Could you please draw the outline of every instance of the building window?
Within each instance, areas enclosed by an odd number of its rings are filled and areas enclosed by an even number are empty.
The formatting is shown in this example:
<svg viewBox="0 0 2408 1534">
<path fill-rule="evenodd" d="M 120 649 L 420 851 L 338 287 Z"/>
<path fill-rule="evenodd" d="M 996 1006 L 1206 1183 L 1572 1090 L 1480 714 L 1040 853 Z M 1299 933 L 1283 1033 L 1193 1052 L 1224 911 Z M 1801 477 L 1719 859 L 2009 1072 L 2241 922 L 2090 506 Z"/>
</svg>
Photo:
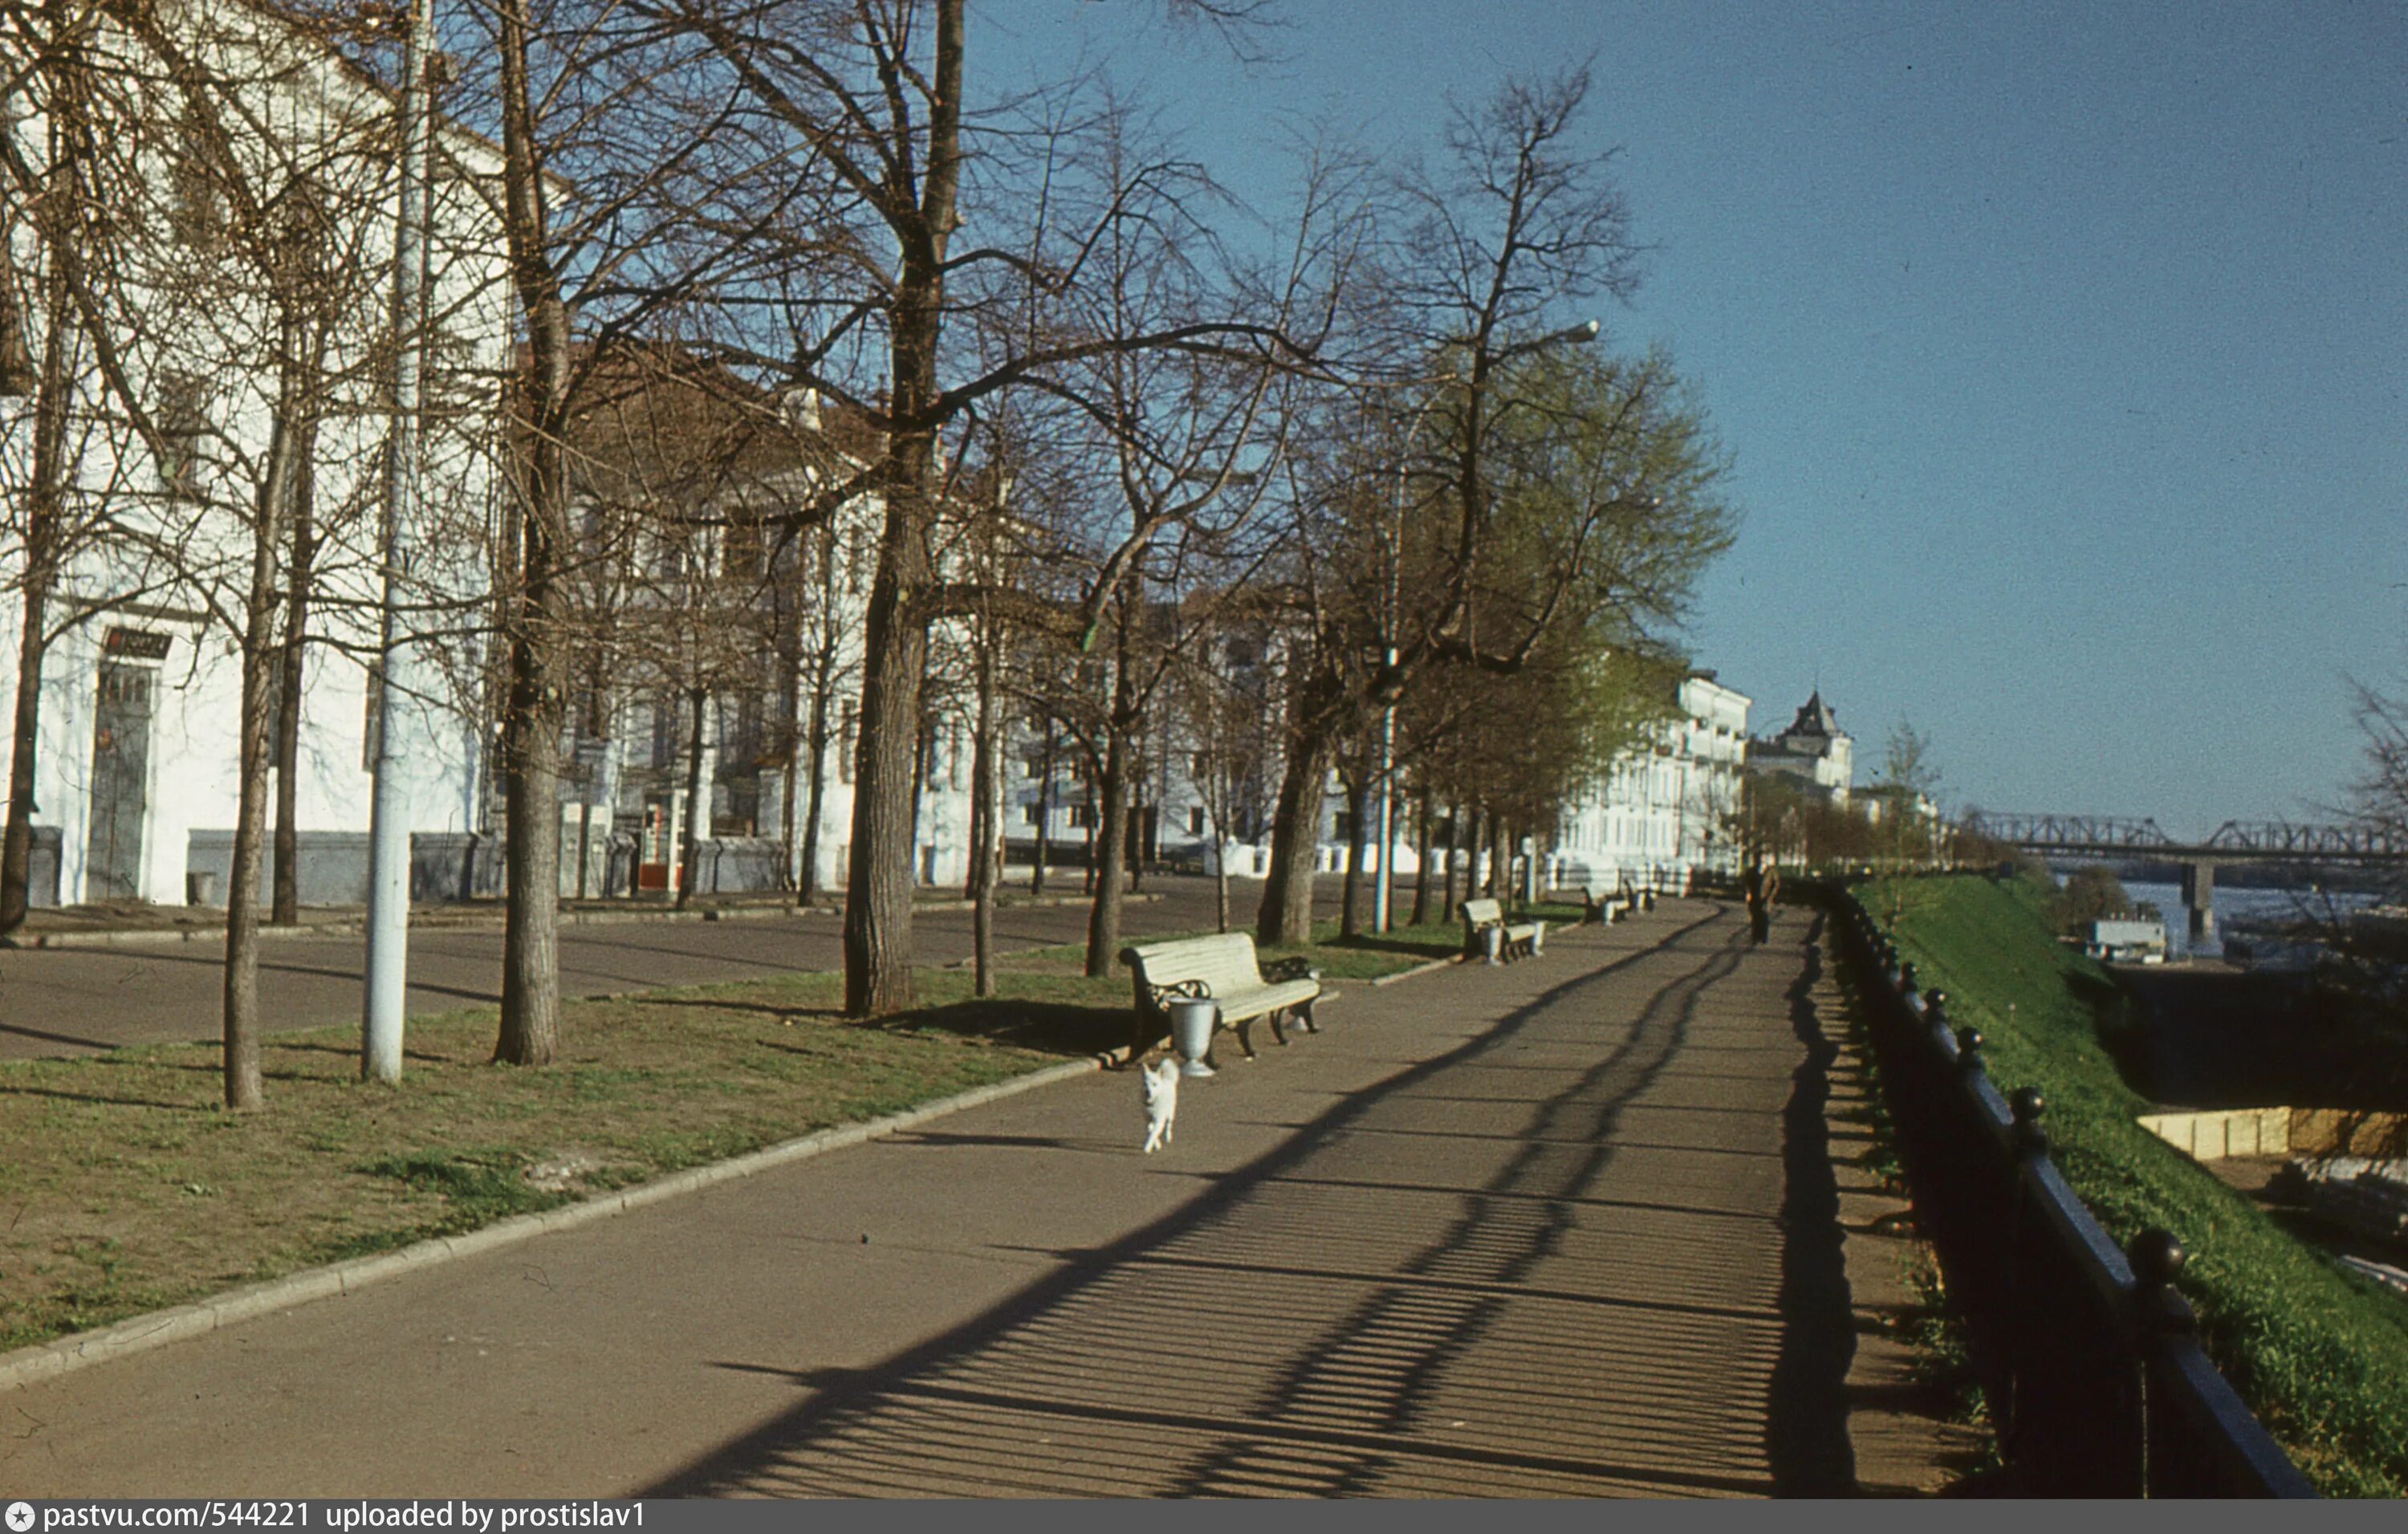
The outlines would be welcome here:
<svg viewBox="0 0 2408 1534">
<path fill-rule="evenodd" d="M 156 420 L 160 437 L 158 466 L 162 490 L 173 499 L 189 502 L 198 498 L 203 439 L 208 426 L 205 389 L 200 380 L 181 372 L 168 371 L 163 373 Z"/>
<path fill-rule="evenodd" d="M 758 523 L 748 520 L 731 520 L 724 532 L 723 567 L 727 579 L 747 581 L 759 579 L 764 569 L 762 529 Z"/>
<path fill-rule="evenodd" d="M 652 724 L 649 766 L 657 769 L 672 767 L 677 759 L 680 730 L 679 709 L 675 702 L 665 695 L 654 699 L 652 705 Z"/>
<path fill-rule="evenodd" d="M 6 243 L 10 231 L 0 226 L 0 396 L 23 396 L 35 393 L 36 373 L 30 351 Z M 7 114 L 0 110 L 0 132 L 7 131 Z"/>
<path fill-rule="evenodd" d="M 1085 829 L 1093 827 L 1096 823 L 1096 807 L 1091 803 L 1082 803 L 1070 806 L 1069 815 L 1070 824 L 1074 829 Z"/>
<path fill-rule="evenodd" d="M 849 595 L 858 595 L 867 589 L 874 573 L 873 562 L 874 554 L 868 530 L 857 523 L 847 531 L 844 562 L 844 588 Z"/>
<path fill-rule="evenodd" d="M 1206 810 L 1201 807 L 1191 807 L 1188 812 L 1188 829 L 1190 834 L 1200 836 L 1206 833 Z"/>
<path fill-rule="evenodd" d="M 1022 806 L 1022 819 L 1024 824 L 1033 826 L 1040 824 L 1039 806 L 1034 802 Z"/>
<path fill-rule="evenodd" d="M 197 114 L 188 112 L 179 126 L 178 151 L 171 172 L 169 222 L 176 237 L 195 251 L 206 252 L 216 250 L 224 226 L 216 158 L 208 129 Z"/>
</svg>

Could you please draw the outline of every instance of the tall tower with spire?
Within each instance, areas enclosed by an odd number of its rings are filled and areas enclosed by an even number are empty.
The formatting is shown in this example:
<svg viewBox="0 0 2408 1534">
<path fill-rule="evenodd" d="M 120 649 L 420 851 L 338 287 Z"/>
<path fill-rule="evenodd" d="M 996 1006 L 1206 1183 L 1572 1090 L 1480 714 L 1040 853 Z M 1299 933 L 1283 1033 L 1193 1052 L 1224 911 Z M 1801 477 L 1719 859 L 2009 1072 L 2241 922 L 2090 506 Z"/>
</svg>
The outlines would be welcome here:
<svg viewBox="0 0 2408 1534">
<path fill-rule="evenodd" d="M 1853 787 L 1853 738 L 1840 727 L 1833 710 L 1821 696 L 1818 685 L 1786 728 L 1769 739 L 1751 740 L 1746 765 L 1750 772 L 1783 774 L 1796 779 L 1836 804 L 1846 804 Z"/>
</svg>

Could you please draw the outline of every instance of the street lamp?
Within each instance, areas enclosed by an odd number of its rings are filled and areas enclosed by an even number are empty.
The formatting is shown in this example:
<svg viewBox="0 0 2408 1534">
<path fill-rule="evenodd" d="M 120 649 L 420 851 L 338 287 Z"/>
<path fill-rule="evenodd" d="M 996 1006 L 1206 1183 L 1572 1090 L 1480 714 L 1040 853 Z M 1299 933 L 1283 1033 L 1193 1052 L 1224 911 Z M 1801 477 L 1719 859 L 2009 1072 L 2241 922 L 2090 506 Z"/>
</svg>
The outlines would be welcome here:
<svg viewBox="0 0 2408 1534">
<path fill-rule="evenodd" d="M 1387 542 L 1386 591 L 1383 618 L 1383 663 L 1391 695 L 1383 710 L 1379 780 L 1378 859 L 1372 932 L 1383 935 L 1392 930 L 1393 872 L 1396 836 L 1395 805 L 1395 747 L 1396 704 L 1391 679 L 1399 660 L 1399 648 L 1396 642 L 1399 599 L 1402 526 L 1411 454 L 1414 440 L 1439 397 L 1434 394 L 1417 409 L 1400 452 Z M 1594 342 L 1601 334 L 1601 323 L 1593 319 L 1499 350 L 1493 361 L 1501 363 L 1556 346 Z M 1448 371 L 1419 381 L 1437 386 L 1463 381 L 1460 375 Z"/>
<path fill-rule="evenodd" d="M 408 781 L 398 740 L 410 638 L 396 603 L 410 564 L 422 500 L 422 392 L 428 272 L 427 229 L 432 182 L 434 28 L 430 0 L 412 0 L 408 11 L 403 89 L 395 108 L 402 120 L 393 292 L 395 347 L 380 621 L 363 1005 L 362 1073 L 364 1080 L 395 1082 L 402 1071 L 409 881 Z"/>
</svg>

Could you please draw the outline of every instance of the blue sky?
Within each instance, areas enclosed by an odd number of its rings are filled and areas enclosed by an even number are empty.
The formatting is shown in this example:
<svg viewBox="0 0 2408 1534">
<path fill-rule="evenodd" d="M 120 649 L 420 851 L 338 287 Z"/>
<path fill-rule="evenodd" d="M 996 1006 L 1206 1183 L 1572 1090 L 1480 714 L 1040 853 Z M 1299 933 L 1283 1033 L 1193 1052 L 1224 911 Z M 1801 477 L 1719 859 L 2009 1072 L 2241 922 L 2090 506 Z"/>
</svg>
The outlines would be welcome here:
<svg viewBox="0 0 2408 1534">
<path fill-rule="evenodd" d="M 1157 5 L 1015 0 L 993 25 L 990 88 L 1088 50 L 1188 131 L 1188 145 L 1242 195 L 1276 199 L 1278 134 L 1326 115 L 1382 145 L 1430 144 L 1440 101 L 1594 55 L 1589 133 L 1612 147 L 1648 255 L 1640 294 L 1603 318 L 1619 346 L 1665 342 L 1696 382 L 1735 466 L 1727 489 L 1746 516 L 1737 546 L 1704 583 L 1687 638 L 1698 661 L 1753 696 L 1760 733 L 1783 724 L 1817 681 L 1870 764 L 1901 717 L 1932 738 L 1950 806 L 2153 815 L 2177 835 L 2233 818 L 2302 817 L 2341 797 L 2358 767 L 2347 676 L 2408 689 L 2408 14 L 2394 5 L 1838 5 L 1289 3 L 1274 62 L 1241 68 L 1206 39 L 1162 26 Z"/>
</svg>

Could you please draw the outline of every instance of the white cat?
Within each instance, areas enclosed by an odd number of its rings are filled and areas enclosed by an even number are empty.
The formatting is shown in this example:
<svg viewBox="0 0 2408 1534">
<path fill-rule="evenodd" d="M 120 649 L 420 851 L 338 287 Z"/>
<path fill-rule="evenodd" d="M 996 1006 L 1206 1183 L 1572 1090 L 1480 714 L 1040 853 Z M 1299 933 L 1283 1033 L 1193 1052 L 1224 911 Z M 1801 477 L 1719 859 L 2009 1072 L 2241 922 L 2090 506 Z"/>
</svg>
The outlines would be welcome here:
<svg viewBox="0 0 2408 1534">
<path fill-rule="evenodd" d="M 1148 1128 L 1142 1149 L 1147 1154 L 1170 1143 L 1176 1112 L 1181 1072 L 1180 1062 L 1174 1058 L 1166 1057 L 1155 1065 L 1143 1068 L 1141 1086 Z"/>
</svg>

